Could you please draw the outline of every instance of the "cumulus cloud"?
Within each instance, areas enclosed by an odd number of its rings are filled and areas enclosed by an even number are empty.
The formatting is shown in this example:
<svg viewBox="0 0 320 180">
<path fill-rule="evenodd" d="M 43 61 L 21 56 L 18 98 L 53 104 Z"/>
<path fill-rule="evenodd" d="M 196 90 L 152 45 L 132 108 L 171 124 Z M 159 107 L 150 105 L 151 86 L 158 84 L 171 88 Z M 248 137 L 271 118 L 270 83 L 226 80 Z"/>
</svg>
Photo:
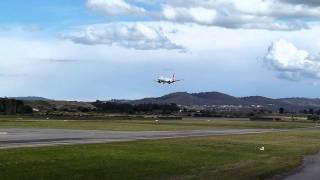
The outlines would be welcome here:
<svg viewBox="0 0 320 180">
<path fill-rule="evenodd" d="M 87 0 L 87 7 L 92 10 L 95 11 L 102 13 L 106 15 L 144 15 L 146 11 L 145 12 L 144 8 L 138 7 L 128 3 L 126 1 L 122 0 Z"/>
<path fill-rule="evenodd" d="M 307 17 L 309 21 L 319 21 L 320 13 L 320 7 L 314 5 L 318 4 L 315 0 L 304 1 L 300 0 L 155 0 L 151 1 L 139 0 L 88 0 L 88 6 L 90 9 L 103 11 L 108 15 L 135 14 L 142 14 L 156 20 L 164 20 L 181 23 L 194 23 L 203 25 L 216 26 L 228 28 L 262 29 L 273 30 L 295 30 L 308 28 L 308 25 L 305 20 Z M 151 4 L 157 8 L 144 9 L 144 4 L 150 5 Z"/>
<path fill-rule="evenodd" d="M 302 18 L 316 18 L 320 17 L 320 8 L 316 7 L 310 7 L 298 4 L 293 4 L 285 3 L 274 0 L 214 0 L 216 1 L 210 0 L 209 1 L 203 0 L 188 0 L 183 2 L 179 0 L 175 0 L 169 2 L 163 6 L 162 11 L 163 18 L 171 21 L 182 22 L 187 22 L 231 28 L 261 29 L 276 30 L 293 30 L 307 28 L 307 24 L 303 22 Z"/>
<path fill-rule="evenodd" d="M 180 22 L 195 23 L 203 25 L 215 26 L 238 29 L 238 28 L 249 29 L 256 29 L 279 30 L 294 30 L 299 29 L 308 28 L 306 24 L 301 21 L 296 20 L 287 22 L 277 20 L 277 18 L 271 16 L 263 15 L 256 15 L 253 13 L 246 13 L 229 10 L 222 11 L 218 9 L 203 7 L 177 7 L 167 6 L 162 9 L 163 18 L 170 21 Z"/>
<path fill-rule="evenodd" d="M 67 39 L 69 39 L 76 43 L 90 45 L 97 45 L 101 44 L 110 45 L 115 45 L 127 48 L 135 49 L 140 50 L 153 50 L 160 49 L 175 50 L 179 50 L 184 51 L 184 47 L 176 44 L 171 41 L 160 28 L 157 28 L 139 23 L 135 24 L 109 24 L 91 25 L 84 28 L 78 32 L 76 32 L 63 36 Z"/>
<path fill-rule="evenodd" d="M 279 72 L 278 77 L 296 81 L 306 78 L 320 79 L 320 58 L 311 55 L 308 51 L 299 49 L 293 44 L 281 38 L 280 40 L 273 42 L 264 58 L 264 62 L 270 68 L 274 70 Z"/>
</svg>

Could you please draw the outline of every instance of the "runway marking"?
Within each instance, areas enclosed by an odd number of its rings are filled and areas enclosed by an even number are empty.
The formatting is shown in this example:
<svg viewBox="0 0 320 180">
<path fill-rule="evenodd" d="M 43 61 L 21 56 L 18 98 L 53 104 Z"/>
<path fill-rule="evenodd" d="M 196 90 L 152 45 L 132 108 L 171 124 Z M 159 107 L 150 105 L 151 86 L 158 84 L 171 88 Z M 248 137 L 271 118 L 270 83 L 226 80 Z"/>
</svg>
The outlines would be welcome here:
<svg viewBox="0 0 320 180">
<path fill-rule="evenodd" d="M 5 132 L 0 132 L 0 135 L 7 135 L 9 133 Z"/>
</svg>

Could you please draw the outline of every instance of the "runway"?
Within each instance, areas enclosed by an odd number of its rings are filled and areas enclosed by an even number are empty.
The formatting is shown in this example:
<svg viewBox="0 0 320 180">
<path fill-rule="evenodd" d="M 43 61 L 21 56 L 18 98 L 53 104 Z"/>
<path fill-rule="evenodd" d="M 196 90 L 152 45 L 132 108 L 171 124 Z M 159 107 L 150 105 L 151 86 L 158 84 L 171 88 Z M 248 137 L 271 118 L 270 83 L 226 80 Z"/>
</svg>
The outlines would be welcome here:
<svg viewBox="0 0 320 180">
<path fill-rule="evenodd" d="M 187 137 L 196 137 L 218 135 L 234 135 L 249 134 L 262 133 L 284 131 L 286 130 L 266 129 L 235 129 L 213 130 L 203 130 L 181 131 L 135 131 L 137 132 L 129 131 L 108 131 L 86 130 L 55 129 L 39 129 L 11 128 L 9 129 L 0 129 L 0 149 L 27 147 L 52 146 L 54 145 L 77 144 L 85 144 L 102 143 L 119 142 L 140 140 L 151 139 L 149 140 L 156 139 L 178 138 Z"/>
</svg>

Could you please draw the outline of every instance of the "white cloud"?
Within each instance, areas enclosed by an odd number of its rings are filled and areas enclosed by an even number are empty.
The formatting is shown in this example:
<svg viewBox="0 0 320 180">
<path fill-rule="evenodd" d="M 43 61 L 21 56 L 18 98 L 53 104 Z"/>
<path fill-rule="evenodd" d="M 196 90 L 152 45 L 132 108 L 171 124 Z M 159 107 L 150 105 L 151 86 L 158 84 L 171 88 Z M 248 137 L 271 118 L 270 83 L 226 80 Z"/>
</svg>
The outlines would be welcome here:
<svg viewBox="0 0 320 180">
<path fill-rule="evenodd" d="M 217 18 L 217 13 L 215 10 L 211 10 L 206 8 L 200 7 L 196 7 L 188 9 L 186 8 L 175 8 L 171 6 L 165 6 L 163 9 L 163 17 L 168 20 L 173 21 L 177 21 L 186 22 L 190 21 L 197 22 L 201 24 L 206 24 L 208 25 L 213 23 Z"/>
<path fill-rule="evenodd" d="M 280 39 L 272 44 L 269 48 L 267 53 L 264 58 L 264 62 L 271 68 L 279 72 L 279 77 L 288 79 L 293 80 L 300 80 L 304 78 L 308 78 L 319 79 L 320 77 L 320 58 L 310 55 L 309 51 L 299 49 L 293 44 L 283 39 Z"/>
<path fill-rule="evenodd" d="M 206 25 L 218 26 L 222 27 L 231 28 L 260 29 L 277 30 L 293 30 L 307 28 L 307 23 L 303 22 L 303 18 L 320 18 L 320 8 L 316 7 L 311 7 L 299 4 L 294 4 L 284 3 L 274 0 L 206 0 L 188 0 L 183 2 L 178 0 L 167 1 L 166 4 L 162 6 L 162 14 L 163 18 L 170 21 L 183 22 L 188 22 Z"/>
<path fill-rule="evenodd" d="M 143 8 L 132 5 L 123 0 L 87 0 L 87 7 L 92 10 L 95 11 L 102 13 L 106 15 L 141 15 L 145 14 L 145 10 Z"/>
<path fill-rule="evenodd" d="M 127 48 L 141 50 L 153 50 L 160 49 L 175 50 L 179 50 L 184 51 L 183 47 L 172 42 L 171 41 L 160 28 L 150 26 L 139 23 L 133 24 L 121 24 L 114 23 L 110 24 L 91 25 L 84 28 L 78 32 L 74 32 L 68 35 L 65 35 L 64 37 L 71 40 L 76 43 L 90 45 L 100 45 L 98 44 L 111 45 L 109 46 L 115 45 Z"/>
<path fill-rule="evenodd" d="M 102 11 L 106 14 L 116 16 L 126 14 L 137 14 L 146 16 L 155 20 L 165 20 L 180 23 L 194 23 L 203 25 L 216 26 L 228 28 L 260 29 L 275 30 L 295 30 L 308 28 L 308 21 L 319 21 L 320 13 L 320 7 L 313 4 L 317 4 L 312 0 L 307 1 L 303 3 L 299 0 L 155 0 L 151 1 L 139 0 L 108 0 L 88 0 L 89 8 L 95 10 Z M 143 4 L 151 4 L 158 8 L 145 9 Z"/>
</svg>

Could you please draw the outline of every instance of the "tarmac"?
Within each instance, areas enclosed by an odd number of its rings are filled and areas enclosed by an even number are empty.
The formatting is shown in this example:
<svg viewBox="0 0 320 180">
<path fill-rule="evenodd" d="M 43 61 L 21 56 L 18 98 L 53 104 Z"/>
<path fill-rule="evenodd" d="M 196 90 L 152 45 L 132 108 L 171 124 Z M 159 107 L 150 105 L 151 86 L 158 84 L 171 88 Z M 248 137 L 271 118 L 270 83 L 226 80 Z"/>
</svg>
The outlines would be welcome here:
<svg viewBox="0 0 320 180">
<path fill-rule="evenodd" d="M 82 130 L 60 129 L 48 129 L 26 128 L 9 128 L 7 129 L 0 129 L 0 149 L 27 147 L 54 146 L 53 145 L 81 144 L 90 144 L 101 143 L 120 142 L 142 140 L 165 139 L 172 138 L 193 137 L 197 137 L 217 135 L 232 135 L 253 134 L 262 133 L 283 131 L 284 130 L 268 129 L 235 129 L 213 130 L 201 130 L 179 131 L 114 131 Z"/>
<path fill-rule="evenodd" d="M 286 180 L 319 180 L 320 178 L 320 152 L 319 154 L 307 156 L 304 157 L 304 162 L 302 166 L 295 170 L 291 172 L 284 178 L 281 179 Z"/>
</svg>

